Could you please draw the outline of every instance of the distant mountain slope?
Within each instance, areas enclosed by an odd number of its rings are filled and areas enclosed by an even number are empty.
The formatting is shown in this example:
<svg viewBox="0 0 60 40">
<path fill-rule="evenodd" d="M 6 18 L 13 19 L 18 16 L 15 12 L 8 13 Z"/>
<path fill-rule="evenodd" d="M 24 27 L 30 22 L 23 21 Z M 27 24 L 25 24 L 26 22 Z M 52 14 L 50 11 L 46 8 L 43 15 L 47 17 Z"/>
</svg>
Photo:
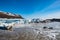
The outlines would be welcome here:
<svg viewBox="0 0 60 40">
<path fill-rule="evenodd" d="M 23 19 L 24 18 L 20 15 L 14 14 L 7 12 L 0 12 L 0 18 L 19 18 Z"/>
<path fill-rule="evenodd" d="M 47 19 L 40 22 L 46 23 L 49 22 L 60 22 L 60 17 L 59 19 L 55 18 L 51 19 Z"/>
</svg>

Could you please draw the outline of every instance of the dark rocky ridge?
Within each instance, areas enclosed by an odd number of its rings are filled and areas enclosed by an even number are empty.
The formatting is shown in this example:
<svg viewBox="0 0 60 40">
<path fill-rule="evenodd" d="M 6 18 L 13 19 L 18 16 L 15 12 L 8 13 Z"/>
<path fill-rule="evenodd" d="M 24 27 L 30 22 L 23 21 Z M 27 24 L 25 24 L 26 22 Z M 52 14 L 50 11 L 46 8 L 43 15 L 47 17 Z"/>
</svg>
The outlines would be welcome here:
<svg viewBox="0 0 60 40">
<path fill-rule="evenodd" d="M 39 22 L 45 23 L 52 22 L 60 22 L 60 19 L 54 18 L 52 19 L 47 19 Z"/>
<path fill-rule="evenodd" d="M 15 16 L 5 14 L 4 12 L 0 12 L 0 18 L 19 18 L 23 19 L 24 18 L 20 15 L 13 15 Z"/>
</svg>

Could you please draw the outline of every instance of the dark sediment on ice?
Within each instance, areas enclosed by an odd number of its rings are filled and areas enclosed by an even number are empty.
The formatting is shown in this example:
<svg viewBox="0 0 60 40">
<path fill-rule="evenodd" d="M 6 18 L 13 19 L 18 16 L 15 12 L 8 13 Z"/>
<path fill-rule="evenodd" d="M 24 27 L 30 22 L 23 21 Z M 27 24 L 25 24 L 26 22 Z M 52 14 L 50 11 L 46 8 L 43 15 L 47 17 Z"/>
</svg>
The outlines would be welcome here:
<svg viewBox="0 0 60 40">
<path fill-rule="evenodd" d="M 4 30 L 0 30 L 0 40 L 52 40 L 54 39 L 50 38 L 49 37 L 42 34 L 41 35 L 39 31 L 37 35 L 37 30 L 36 30 L 32 28 L 18 28 L 20 29 L 15 29 L 12 31 Z"/>
</svg>

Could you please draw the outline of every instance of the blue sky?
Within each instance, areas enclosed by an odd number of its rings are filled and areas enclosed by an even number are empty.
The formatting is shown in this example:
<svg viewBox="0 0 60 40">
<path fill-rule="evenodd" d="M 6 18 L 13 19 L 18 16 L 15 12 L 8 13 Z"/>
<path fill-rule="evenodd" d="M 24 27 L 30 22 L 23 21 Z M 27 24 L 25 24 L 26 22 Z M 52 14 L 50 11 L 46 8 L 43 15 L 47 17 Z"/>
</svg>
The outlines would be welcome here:
<svg viewBox="0 0 60 40">
<path fill-rule="evenodd" d="M 12 13 L 19 14 L 25 18 L 29 18 L 27 19 L 31 18 L 29 19 L 34 18 L 44 18 L 42 19 L 49 18 L 60 18 L 60 1 L 58 0 L 0 0 L 0 11 L 11 12 Z"/>
</svg>

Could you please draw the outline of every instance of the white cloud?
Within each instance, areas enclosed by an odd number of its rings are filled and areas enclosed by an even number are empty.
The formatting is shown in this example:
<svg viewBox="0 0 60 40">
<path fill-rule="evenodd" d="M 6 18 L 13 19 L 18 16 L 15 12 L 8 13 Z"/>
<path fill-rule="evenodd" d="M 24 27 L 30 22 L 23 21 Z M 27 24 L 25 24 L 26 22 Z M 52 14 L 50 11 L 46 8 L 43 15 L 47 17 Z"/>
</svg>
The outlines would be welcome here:
<svg viewBox="0 0 60 40">
<path fill-rule="evenodd" d="M 53 9 L 60 7 L 60 1 L 56 1 L 44 9 L 38 12 L 36 12 L 28 16 L 28 18 L 40 18 L 45 19 L 56 18 L 60 18 L 60 11 L 59 13 L 60 9 L 59 10 L 55 10 L 48 12 L 48 10 Z"/>
<path fill-rule="evenodd" d="M 44 16 L 42 16 L 43 19 L 47 19 L 56 18 L 60 18 L 60 12 L 53 12 L 51 13 L 50 13 Z"/>
<path fill-rule="evenodd" d="M 54 2 L 50 5 L 42 10 L 41 12 L 46 12 L 51 9 L 52 9 L 52 10 L 57 8 L 60 7 L 60 1 L 58 0 Z"/>
</svg>

